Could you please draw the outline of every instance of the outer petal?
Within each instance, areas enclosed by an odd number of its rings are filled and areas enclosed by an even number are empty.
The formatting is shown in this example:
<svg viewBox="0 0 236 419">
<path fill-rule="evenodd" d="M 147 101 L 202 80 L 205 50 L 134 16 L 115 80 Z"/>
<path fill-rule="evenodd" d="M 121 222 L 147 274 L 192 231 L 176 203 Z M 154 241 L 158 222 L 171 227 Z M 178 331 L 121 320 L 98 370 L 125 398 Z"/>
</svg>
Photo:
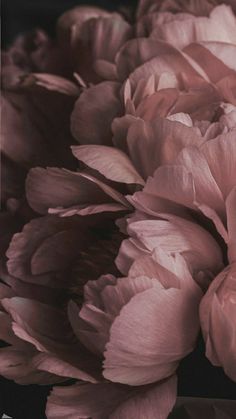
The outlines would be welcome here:
<svg viewBox="0 0 236 419">
<path fill-rule="evenodd" d="M 155 120 L 151 122 L 138 121 L 133 123 L 128 130 L 127 141 L 128 152 L 132 161 L 139 173 L 145 177 L 152 175 L 159 165 L 168 164 L 174 161 L 178 154 L 185 146 L 192 145 L 200 146 L 203 142 L 198 129 L 189 127 L 179 122 L 167 120 L 163 118 L 159 118 L 155 117 Z"/>
<path fill-rule="evenodd" d="M 164 219 L 169 220 L 170 221 L 158 220 L 147 220 L 134 222 L 129 225 L 128 231 L 131 236 L 138 239 L 142 246 L 151 252 L 156 248 L 161 247 L 166 253 L 179 253 L 184 256 L 194 271 L 206 269 L 217 273 L 222 266 L 222 257 L 220 249 L 216 242 L 208 232 L 196 224 L 176 216 L 165 214 L 158 214 Z"/>
<path fill-rule="evenodd" d="M 186 295 L 179 290 L 173 288 L 161 291 L 159 288 L 154 287 L 136 295 L 122 308 L 119 316 L 114 320 L 110 332 L 110 339 L 106 347 L 104 366 L 104 376 L 114 382 L 119 382 L 131 385 L 141 385 L 157 381 L 167 377 L 175 371 L 178 361 L 193 349 L 198 332 L 198 311 L 199 295 Z M 140 307 L 144 308 L 140 311 Z M 167 311 L 165 307 L 169 307 Z"/>
<path fill-rule="evenodd" d="M 235 185 L 236 187 L 236 173 L 235 169 L 236 165 L 236 150 L 235 131 L 233 130 L 227 134 L 221 135 L 215 139 L 205 143 L 202 147 L 202 151 L 207 161 L 210 168 L 211 172 L 220 188 L 225 199 Z M 222 167 L 225 169 L 222 172 Z"/>
<path fill-rule="evenodd" d="M 1 375 L 2 375 L 10 380 L 13 380 L 17 383 L 22 385 L 33 384 L 39 384 L 48 385 L 56 383 L 62 381 L 61 378 L 53 374 L 46 372 L 42 372 L 37 370 L 32 363 L 32 354 L 27 354 L 25 347 L 23 350 L 16 348 L 0 348 L 0 371 Z"/>
<path fill-rule="evenodd" d="M 137 396 L 132 397 L 125 402 L 120 405 L 111 416 L 111 419 L 129 419 L 133 417 L 139 419 L 143 419 L 145 416 L 149 419 L 166 419 L 168 415 L 172 409 L 174 405 L 176 397 L 176 377 L 174 376 L 154 386 L 148 390 L 141 390 Z"/>
<path fill-rule="evenodd" d="M 92 355 L 85 350 L 83 346 L 76 342 L 73 332 L 67 319 L 63 311 L 53 308 L 45 304 L 39 303 L 35 301 L 16 297 L 11 299 L 5 299 L 3 302 L 4 307 L 11 315 L 14 321 L 12 326 L 15 334 L 23 340 L 32 344 L 40 352 L 45 352 L 52 356 L 52 361 L 50 364 L 50 357 L 40 361 L 43 363 L 49 362 L 49 371 L 58 374 L 62 373 L 62 376 L 74 377 L 76 373 L 77 378 L 91 382 L 96 382 L 100 374 L 99 363 Z M 42 369 L 46 368 L 45 364 Z M 62 358 L 62 363 L 59 362 Z"/>
<path fill-rule="evenodd" d="M 231 75 L 233 72 L 231 68 L 224 64 L 224 62 L 221 58 L 221 53 L 217 58 L 217 55 L 214 55 L 214 50 L 212 53 L 204 44 L 195 43 L 197 44 L 191 44 L 184 49 L 184 52 L 196 62 L 200 65 L 207 75 L 214 84 L 224 77 Z M 220 49 L 226 49 L 227 53 L 226 53 L 228 57 L 235 54 L 235 47 L 230 44 L 221 44 Z"/>
<path fill-rule="evenodd" d="M 143 185 L 144 181 L 143 180 L 133 166 L 131 162 L 125 153 L 112 147 L 91 145 L 86 146 L 76 146 L 72 147 L 73 154 L 80 160 L 88 166 L 98 171 L 107 178 L 114 181 L 126 183 L 131 184 L 135 184 L 137 183 Z"/>
<path fill-rule="evenodd" d="M 68 171 L 64 169 L 52 168 L 45 169 L 41 168 L 34 168 L 29 172 L 26 183 L 26 190 L 27 198 L 31 207 L 36 211 L 42 214 L 46 214 L 50 208 L 55 212 L 66 211 L 69 215 L 73 215 L 90 206 L 98 206 L 101 204 L 113 203 L 118 202 L 127 206 L 127 201 L 121 194 L 108 185 L 88 174 Z"/>
</svg>

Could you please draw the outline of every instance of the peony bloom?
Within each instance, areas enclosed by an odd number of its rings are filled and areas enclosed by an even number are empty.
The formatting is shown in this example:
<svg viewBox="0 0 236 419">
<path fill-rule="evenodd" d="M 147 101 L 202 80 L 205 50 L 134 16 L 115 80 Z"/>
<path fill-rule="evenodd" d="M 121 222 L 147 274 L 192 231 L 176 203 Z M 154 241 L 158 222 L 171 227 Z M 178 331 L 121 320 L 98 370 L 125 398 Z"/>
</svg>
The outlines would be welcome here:
<svg viewBox="0 0 236 419">
<path fill-rule="evenodd" d="M 39 370 L 66 378 L 73 377 L 88 382 L 80 383 L 66 389 L 55 389 L 49 399 L 47 410 L 48 418 L 61 414 L 92 414 L 99 417 L 113 413 L 127 415 L 135 414 L 140 418 L 147 412 L 150 418 L 165 419 L 174 405 L 176 395 L 175 378 L 170 376 L 175 372 L 179 360 L 193 349 L 199 329 L 198 307 L 202 292 L 192 278 L 185 262 L 180 256 L 167 257 L 165 253 L 156 253 L 150 258 L 146 258 L 134 263 L 127 278 L 117 279 L 111 275 L 101 277 L 98 281 L 89 281 L 85 287 L 85 301 L 80 311 L 76 303 L 69 303 L 69 317 L 72 328 L 66 319 L 66 313 L 60 308 L 51 307 L 47 304 L 15 296 L 2 299 L 3 307 L 13 320 L 13 329 L 15 334 L 39 352 L 33 355 L 32 365 Z M 104 403 L 104 391 L 109 395 L 108 404 Z M 140 304 L 146 308 L 142 310 L 142 317 L 138 316 Z M 101 357 L 104 359 L 102 375 Z M 92 398 L 94 402 L 90 405 L 87 401 Z M 74 395 L 78 395 L 78 401 L 74 400 Z M 126 333 L 125 340 L 120 334 Z M 168 304 L 168 316 L 165 309 Z M 172 328 L 171 335 L 168 328 Z"/>
<path fill-rule="evenodd" d="M 236 150 L 235 146 L 236 108 L 236 22 L 232 9 L 214 0 L 184 2 L 180 0 L 140 0 L 134 25 L 118 14 L 91 7 L 78 7 L 65 13 L 58 21 L 56 42 L 52 42 L 40 31 L 33 37 L 20 37 L 4 56 L 2 76 L 4 121 L 1 151 L 4 171 L 2 200 L 5 210 L 0 219 L 4 234 L 0 237 L 0 337 L 6 344 L 0 351 L 0 374 L 19 383 L 58 384 L 73 379 L 76 383 L 66 387 L 55 387 L 48 400 L 47 415 L 49 419 L 64 417 L 102 419 L 115 418 L 166 419 L 176 400 L 176 370 L 180 361 L 194 349 L 201 324 L 209 358 L 213 364 L 223 366 L 226 373 L 235 380 L 234 282 L 236 257 L 235 224 Z M 223 347 L 220 338 L 227 341 L 227 348 Z"/>
<path fill-rule="evenodd" d="M 206 355 L 213 364 L 214 365 L 223 367 L 226 374 L 234 381 L 236 381 L 236 354 L 235 350 L 236 320 L 236 268 L 235 264 L 232 264 L 223 271 L 215 278 L 201 302 L 200 311 L 201 326 L 206 344 Z"/>
<path fill-rule="evenodd" d="M 188 263 L 195 279 L 205 289 L 210 281 L 214 279 L 201 304 L 201 321 L 203 329 L 203 333 L 207 343 L 207 355 L 214 364 L 222 365 L 229 376 L 235 378 L 232 371 L 229 372 L 229 365 L 233 366 L 235 361 L 231 354 L 234 354 L 234 332 L 231 326 L 227 326 L 229 343 L 227 347 L 228 353 L 218 343 L 223 341 L 218 338 L 220 330 L 226 332 L 227 321 L 233 328 L 234 304 L 234 291 L 235 235 L 235 190 L 236 184 L 235 169 L 236 161 L 235 134 L 233 130 L 227 134 L 222 134 L 215 138 L 206 142 L 198 148 L 192 146 L 183 148 L 173 163 L 159 167 L 153 177 L 149 177 L 143 190 L 136 193 L 128 199 L 136 208 L 134 215 L 127 219 L 127 232 L 130 238 L 123 241 L 116 261 L 119 268 L 122 272 L 126 272 L 134 261 L 142 255 L 148 254 L 157 248 L 161 247 L 169 254 L 174 251 L 182 254 Z M 231 264 L 223 270 L 223 260 L 225 265 Z M 226 289 L 224 297 L 224 282 Z"/>
</svg>

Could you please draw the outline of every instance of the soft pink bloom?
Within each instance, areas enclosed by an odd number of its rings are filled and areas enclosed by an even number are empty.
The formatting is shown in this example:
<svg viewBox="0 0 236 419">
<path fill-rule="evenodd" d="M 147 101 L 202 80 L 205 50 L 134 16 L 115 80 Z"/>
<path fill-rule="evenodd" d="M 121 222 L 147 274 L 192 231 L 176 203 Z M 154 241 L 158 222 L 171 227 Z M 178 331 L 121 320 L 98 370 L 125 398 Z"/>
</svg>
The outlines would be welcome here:
<svg viewBox="0 0 236 419">
<path fill-rule="evenodd" d="M 206 344 L 206 355 L 213 364 L 214 365 L 223 367 L 224 371 L 232 380 L 236 381 L 236 353 L 235 349 L 236 345 L 236 267 L 234 262 L 215 278 L 201 302 L 200 309 L 200 317 L 203 334 Z"/>
<path fill-rule="evenodd" d="M 74 330 L 80 340 L 94 353 L 100 355 L 104 354 L 105 359 L 103 365 L 105 378 L 115 382 L 132 385 L 145 385 L 163 379 L 174 373 L 180 359 L 193 350 L 198 331 L 198 305 L 202 294 L 200 289 L 193 280 L 182 256 L 168 256 L 163 252 L 156 251 L 152 257 L 144 257 L 134 263 L 130 269 L 128 277 L 117 279 L 111 276 L 102 277 L 95 282 L 89 282 L 85 287 L 85 301 L 79 313 L 75 305 L 71 305 L 70 316 Z"/>
<path fill-rule="evenodd" d="M 174 375 L 180 361 L 194 349 L 199 329 L 199 305 L 204 291 L 210 286 L 201 303 L 200 316 L 208 357 L 214 364 L 223 366 L 227 374 L 235 380 L 235 284 L 236 243 L 235 238 L 236 157 L 235 138 L 236 116 L 236 32 L 235 17 L 230 7 L 213 0 L 203 2 L 172 0 L 161 1 L 143 0 L 139 4 L 133 27 L 119 14 L 92 7 L 78 7 L 64 14 L 58 21 L 57 40 L 54 44 L 40 31 L 33 37 L 20 37 L 4 56 L 2 74 L 4 123 L 1 149 L 4 172 L 2 201 L 8 210 L 0 218 L 3 233 L 0 239 L 0 315 L 1 319 L 0 338 L 10 345 L 0 350 L 0 374 L 23 384 L 36 383 L 43 384 L 60 383 L 71 378 L 79 381 L 71 387 L 56 387 L 48 399 L 47 418 L 71 417 L 160 419 L 166 419 L 176 400 L 176 379 Z M 122 216 L 118 222 L 121 232 L 114 226 L 114 220 Z"/>
</svg>

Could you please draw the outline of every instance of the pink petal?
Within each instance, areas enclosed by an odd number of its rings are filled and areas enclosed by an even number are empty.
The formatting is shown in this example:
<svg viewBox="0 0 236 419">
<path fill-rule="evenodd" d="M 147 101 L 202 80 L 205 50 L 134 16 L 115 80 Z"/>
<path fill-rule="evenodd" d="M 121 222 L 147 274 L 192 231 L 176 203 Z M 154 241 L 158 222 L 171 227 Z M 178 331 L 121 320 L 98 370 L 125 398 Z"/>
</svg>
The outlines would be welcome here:
<svg viewBox="0 0 236 419">
<path fill-rule="evenodd" d="M 113 419 L 129 419 L 133 417 L 140 419 L 144 418 L 145 416 L 149 419 L 166 419 L 171 411 L 174 405 L 176 398 L 176 377 L 172 375 L 172 377 L 152 387 L 151 389 L 142 391 L 134 397 L 130 397 L 127 401 L 121 404 L 110 417 Z"/>
<path fill-rule="evenodd" d="M 207 142 L 203 145 L 201 150 L 204 155 L 206 159 L 212 174 L 220 189 L 225 199 L 231 190 L 236 184 L 236 173 L 235 169 L 236 165 L 236 147 L 235 136 L 234 131 L 225 134 L 223 134 L 218 137 L 217 138 Z M 222 167 L 225 169 L 222 172 Z"/>
<path fill-rule="evenodd" d="M 137 183 L 143 185 L 144 181 L 143 180 L 133 166 L 126 154 L 119 150 L 114 148 L 100 145 L 101 146 L 91 145 L 83 146 L 76 146 L 72 147 L 72 151 L 75 157 L 80 160 L 88 166 L 98 171 L 107 178 L 114 181 L 118 182 L 129 183 L 127 184 Z"/>
<path fill-rule="evenodd" d="M 181 123 L 174 121 L 170 121 L 163 118 L 159 118 L 155 117 L 155 120 L 150 123 L 142 121 L 135 122 L 129 127 L 127 139 L 128 151 L 131 159 L 137 169 L 145 178 L 149 175 L 153 175 L 156 168 L 161 165 L 170 163 L 174 161 L 178 154 L 185 146 L 192 145 L 200 146 L 203 141 L 197 129 L 187 127 Z"/>
<path fill-rule="evenodd" d="M 224 206 L 223 197 L 220 189 L 215 179 L 212 174 L 211 166 L 207 165 L 209 160 L 205 158 L 204 153 L 200 151 L 195 147 L 187 147 L 181 152 L 176 160 L 176 164 L 183 165 L 191 174 L 193 178 L 196 197 L 197 202 L 206 204 L 210 207 L 214 209 L 221 215 L 224 211 Z M 201 149 L 205 149 L 205 145 L 203 145 Z M 208 150 L 208 145 L 206 147 Z"/>
<path fill-rule="evenodd" d="M 184 295 L 180 290 L 172 288 L 167 290 L 162 291 L 154 286 L 154 287 L 135 295 L 121 310 L 120 314 L 113 322 L 110 332 L 110 339 L 106 347 L 104 366 L 104 376 L 112 381 L 132 385 L 141 385 L 153 382 L 167 377 L 175 371 L 178 361 L 193 349 L 198 330 L 198 324 L 197 315 L 199 299 L 190 298 Z M 168 312 L 164 309 L 168 306 Z M 143 310 L 139 311 L 142 306 Z"/>
<path fill-rule="evenodd" d="M 165 214 L 159 214 L 160 216 L 169 221 L 159 220 L 145 220 L 131 223 L 128 228 L 129 234 L 135 238 L 151 252 L 156 248 L 160 247 L 166 252 L 171 253 L 173 252 L 182 254 L 190 264 L 194 270 L 199 270 L 208 269 L 216 273 L 222 266 L 222 255 L 217 243 L 208 232 L 196 224 L 173 215 Z M 199 259 L 199 254 L 202 257 Z"/>
<path fill-rule="evenodd" d="M 36 211 L 42 214 L 47 213 L 49 208 L 63 209 L 77 205 L 83 208 L 91 204 L 96 204 L 112 201 L 95 185 L 97 184 L 89 180 L 84 176 L 80 176 L 77 172 L 66 171 L 65 169 L 53 168 L 44 169 L 42 168 L 33 168 L 29 173 L 26 182 L 26 190 L 27 198 L 31 207 Z"/>
<path fill-rule="evenodd" d="M 224 64 L 224 62 L 219 59 L 214 53 L 215 52 L 211 53 L 209 49 L 202 44 L 195 43 L 191 44 L 184 49 L 184 52 L 198 63 L 206 73 L 211 81 L 214 83 L 217 82 L 224 77 L 228 76 L 228 75 L 232 74 L 232 70 Z M 230 51 L 229 56 L 231 53 L 231 48 L 230 44 L 223 44 L 221 48 L 225 48 Z"/>
</svg>

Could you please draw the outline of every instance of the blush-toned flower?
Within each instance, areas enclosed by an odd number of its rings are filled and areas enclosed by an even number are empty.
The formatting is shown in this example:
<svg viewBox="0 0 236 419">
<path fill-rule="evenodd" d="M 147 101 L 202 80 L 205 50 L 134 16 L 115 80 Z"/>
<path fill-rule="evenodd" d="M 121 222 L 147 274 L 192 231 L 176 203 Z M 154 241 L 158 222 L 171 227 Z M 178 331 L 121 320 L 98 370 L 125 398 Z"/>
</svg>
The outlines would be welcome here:
<svg viewBox="0 0 236 419">
<path fill-rule="evenodd" d="M 213 364 L 222 366 L 227 374 L 235 381 L 234 329 L 236 244 L 235 239 L 236 153 L 235 144 L 236 110 L 236 27 L 233 9 L 214 0 L 184 2 L 180 0 L 142 0 L 139 4 L 134 23 L 129 22 L 120 14 L 92 7 L 78 7 L 65 13 L 58 21 L 56 42 L 51 42 L 40 30 L 32 37 L 21 36 L 4 55 L 2 77 L 3 84 L 4 138 L 1 149 L 4 170 L 2 202 L 6 210 L 0 218 L 3 234 L 0 239 L 0 337 L 6 344 L 0 351 L 0 374 L 19 383 L 58 384 L 73 379 L 79 381 L 71 386 L 54 388 L 48 400 L 47 415 L 49 419 L 62 417 L 104 419 L 113 418 L 166 419 L 176 400 L 176 370 L 180 361 L 194 349 L 200 328 L 199 307 L 201 324 L 209 358 Z M 227 348 L 222 347 L 222 340 L 227 341 Z"/>
</svg>

